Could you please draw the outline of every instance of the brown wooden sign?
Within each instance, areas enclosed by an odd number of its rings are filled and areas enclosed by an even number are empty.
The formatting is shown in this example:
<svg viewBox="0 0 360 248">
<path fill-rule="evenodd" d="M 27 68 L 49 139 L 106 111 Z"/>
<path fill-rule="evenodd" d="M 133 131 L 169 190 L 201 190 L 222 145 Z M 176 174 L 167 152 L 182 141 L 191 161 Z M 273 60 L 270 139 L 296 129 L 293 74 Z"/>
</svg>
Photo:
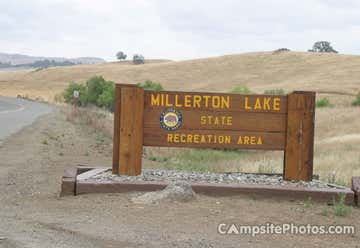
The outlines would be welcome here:
<svg viewBox="0 0 360 248">
<path fill-rule="evenodd" d="M 315 92 L 296 92 L 286 95 L 256 95 L 204 93 L 165 91 L 148 91 L 133 85 L 121 85 L 117 84 L 115 92 L 114 141 L 113 174 L 137 175 L 141 173 L 142 146 L 149 146 L 245 149 L 270 150 L 285 150 L 284 163 L 284 179 L 289 180 L 312 180 L 315 96 Z"/>
</svg>

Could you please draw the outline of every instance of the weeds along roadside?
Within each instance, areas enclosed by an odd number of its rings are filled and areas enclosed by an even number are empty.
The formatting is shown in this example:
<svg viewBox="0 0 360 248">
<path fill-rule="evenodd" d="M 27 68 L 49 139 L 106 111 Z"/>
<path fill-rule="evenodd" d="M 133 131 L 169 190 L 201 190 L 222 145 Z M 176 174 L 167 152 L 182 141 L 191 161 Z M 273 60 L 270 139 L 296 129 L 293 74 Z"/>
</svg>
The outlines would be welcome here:
<svg viewBox="0 0 360 248">
<path fill-rule="evenodd" d="M 61 111 L 65 116 L 67 121 L 76 125 L 82 126 L 82 127 L 86 126 L 86 128 L 90 128 L 92 131 L 100 133 L 107 137 L 112 139 L 113 135 L 113 114 L 107 110 L 99 108 L 92 106 L 83 108 L 74 106 L 65 106 L 61 107 Z"/>
</svg>

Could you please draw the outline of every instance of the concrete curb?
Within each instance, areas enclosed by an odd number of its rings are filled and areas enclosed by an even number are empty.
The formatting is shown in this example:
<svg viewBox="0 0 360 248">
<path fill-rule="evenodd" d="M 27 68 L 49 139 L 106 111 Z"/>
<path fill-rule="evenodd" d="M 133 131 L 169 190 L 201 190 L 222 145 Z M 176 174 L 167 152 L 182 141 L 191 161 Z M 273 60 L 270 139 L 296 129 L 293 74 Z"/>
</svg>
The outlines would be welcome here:
<svg viewBox="0 0 360 248">
<path fill-rule="evenodd" d="M 265 185 L 243 184 L 221 184 L 199 183 L 192 183 L 192 187 L 195 193 L 213 196 L 249 195 L 255 198 L 269 198 L 289 200 L 308 200 L 310 197 L 312 201 L 325 202 L 330 204 L 339 199 L 340 194 L 345 194 L 345 202 L 350 205 L 354 204 L 354 199 L 356 195 L 360 195 L 360 176 L 355 181 L 353 178 L 353 191 L 349 188 L 339 189 L 321 189 L 300 187 Z M 119 193 L 139 191 L 151 191 L 162 190 L 167 186 L 167 182 L 127 182 L 109 181 L 101 182 L 89 179 L 92 176 L 105 171 L 110 170 L 110 168 L 97 168 L 89 166 L 79 166 L 74 170 L 66 171 L 62 181 L 62 187 L 61 196 L 70 195 L 75 195 L 93 193 Z M 354 187 L 359 190 L 354 191 Z M 76 170 L 76 176 L 74 173 Z M 359 204 L 358 200 L 356 203 Z"/>
</svg>

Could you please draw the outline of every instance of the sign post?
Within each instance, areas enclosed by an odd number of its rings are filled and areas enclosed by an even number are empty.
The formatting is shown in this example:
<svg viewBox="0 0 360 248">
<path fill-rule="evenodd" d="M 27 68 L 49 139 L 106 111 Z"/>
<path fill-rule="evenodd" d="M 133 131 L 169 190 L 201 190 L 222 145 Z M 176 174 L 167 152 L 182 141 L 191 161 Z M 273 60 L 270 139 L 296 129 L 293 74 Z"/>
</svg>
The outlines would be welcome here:
<svg viewBox="0 0 360 248">
<path fill-rule="evenodd" d="M 113 174 L 136 175 L 141 174 L 142 146 L 149 146 L 212 148 L 274 150 L 284 150 L 284 180 L 303 180 L 307 181 L 312 179 L 312 170 L 314 131 L 314 120 L 315 92 L 297 92 L 287 95 L 254 95 L 183 92 L 169 91 L 148 91 L 134 85 L 117 84 L 115 91 L 114 137 Z"/>
<path fill-rule="evenodd" d="M 287 137 L 284 158 L 284 179 L 289 180 L 301 180 L 308 181 L 312 180 L 313 166 L 314 133 L 315 103 L 315 92 L 294 92 L 288 95 L 287 133 L 286 136 Z"/>
</svg>

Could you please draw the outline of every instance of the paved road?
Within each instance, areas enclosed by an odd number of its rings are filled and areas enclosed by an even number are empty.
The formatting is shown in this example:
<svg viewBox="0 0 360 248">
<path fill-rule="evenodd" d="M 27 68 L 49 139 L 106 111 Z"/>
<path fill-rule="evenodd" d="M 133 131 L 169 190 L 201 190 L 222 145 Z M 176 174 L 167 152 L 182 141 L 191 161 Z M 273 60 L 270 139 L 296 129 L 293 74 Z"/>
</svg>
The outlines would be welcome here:
<svg viewBox="0 0 360 248">
<path fill-rule="evenodd" d="M 7 137 L 12 134 L 17 132 L 24 127 L 31 124 L 33 122 L 40 116 L 51 112 L 54 109 L 49 105 L 15 98 L 5 97 L 0 96 L 0 143 Z"/>
</svg>

